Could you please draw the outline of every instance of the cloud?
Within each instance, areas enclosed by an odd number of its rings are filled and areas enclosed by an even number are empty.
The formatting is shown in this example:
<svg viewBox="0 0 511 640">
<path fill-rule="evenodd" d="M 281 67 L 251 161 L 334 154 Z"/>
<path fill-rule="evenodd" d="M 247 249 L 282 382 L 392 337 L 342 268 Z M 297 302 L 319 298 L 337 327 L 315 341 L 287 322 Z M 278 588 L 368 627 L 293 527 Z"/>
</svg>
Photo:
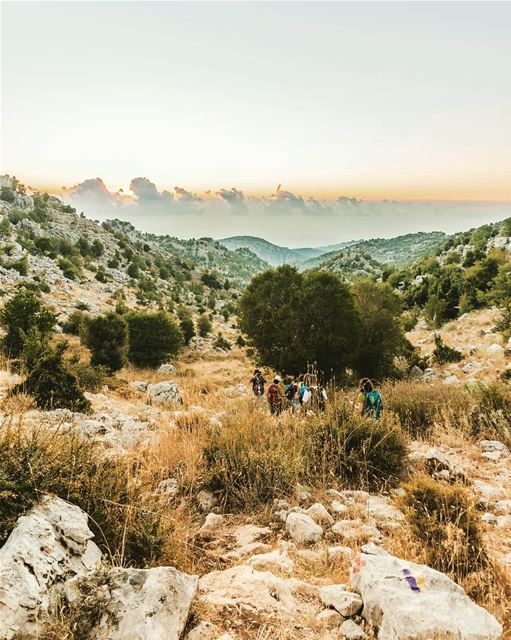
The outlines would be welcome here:
<svg viewBox="0 0 511 640">
<path fill-rule="evenodd" d="M 160 193 L 155 184 L 146 178 L 139 177 L 133 179 L 130 184 L 130 189 L 139 203 L 147 202 L 151 203 L 163 201 L 169 201 L 173 198 L 168 191 Z"/>
<path fill-rule="evenodd" d="M 173 192 L 173 197 L 176 202 L 201 202 L 202 198 L 183 188 L 175 185 Z"/>
<path fill-rule="evenodd" d="M 247 212 L 247 206 L 243 192 L 233 187 L 229 190 L 223 189 L 223 188 L 215 192 L 216 197 L 229 205 L 233 213 L 237 213 L 238 214 Z"/>
<path fill-rule="evenodd" d="M 291 192 L 282 189 L 280 184 L 279 184 L 276 191 L 270 195 L 267 205 L 270 212 L 281 214 L 288 214 L 301 211 L 303 212 L 305 208 L 305 202 L 302 196 L 296 195 Z"/>
</svg>

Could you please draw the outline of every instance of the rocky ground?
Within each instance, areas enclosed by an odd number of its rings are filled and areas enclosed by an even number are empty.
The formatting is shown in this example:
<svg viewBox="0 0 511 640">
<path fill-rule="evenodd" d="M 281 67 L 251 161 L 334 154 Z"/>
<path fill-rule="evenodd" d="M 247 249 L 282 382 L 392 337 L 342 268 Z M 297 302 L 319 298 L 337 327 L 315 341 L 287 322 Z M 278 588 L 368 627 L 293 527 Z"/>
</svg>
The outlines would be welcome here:
<svg viewBox="0 0 511 640">
<path fill-rule="evenodd" d="M 96 623 L 81 638 L 189 640 L 283 639 L 287 638 L 413 640 L 439 638 L 486 640 L 511 637 L 511 607 L 502 590 L 480 595 L 478 604 L 464 591 L 477 592 L 469 581 L 460 584 L 424 564 L 425 555 L 413 537 L 405 515 L 399 488 L 377 494 L 328 486 L 317 489 L 297 485 L 293 495 L 246 513 L 227 513 L 214 494 L 204 491 L 183 495 L 181 476 L 161 478 L 156 490 L 177 523 L 168 541 L 182 548 L 180 571 L 167 565 L 142 569 L 112 565 L 95 543 L 85 512 L 59 498 L 42 495 L 40 503 L 20 519 L 0 552 L 0 638 L 38 638 L 57 597 L 90 613 Z M 155 371 L 127 369 L 119 373 L 124 385 L 88 395 L 94 410 L 90 416 L 63 411 L 43 412 L 5 397 L 16 377 L 4 370 L 0 377 L 4 421 L 47 429 L 74 430 L 102 444 L 106 456 L 131 456 L 137 460 L 149 451 L 157 466 L 182 453 L 174 449 L 172 434 L 195 421 L 215 426 L 253 403 L 247 386 L 252 366 L 243 351 L 215 352 L 207 339 L 192 347 L 179 361 Z M 495 581 L 511 574 L 511 454 L 499 441 L 469 441 L 454 430 L 442 429 L 410 444 L 409 465 L 447 482 L 461 477 L 480 508 L 485 545 L 498 568 Z M 490 354 L 486 346 L 503 342 L 492 330 L 495 312 L 481 312 L 444 328 L 442 336 L 461 351 L 476 349 L 468 358 L 485 377 L 492 367 L 505 368 L 510 358 L 504 350 Z M 440 381 L 456 374 L 460 382 L 467 377 L 463 362 L 434 371 Z M 411 336 L 425 351 L 430 347 L 431 335 L 419 327 Z M 52 638 L 72 637 L 57 629 Z M 192 436 L 185 455 L 193 455 Z M 267 412 L 263 404 L 255 411 Z"/>
</svg>

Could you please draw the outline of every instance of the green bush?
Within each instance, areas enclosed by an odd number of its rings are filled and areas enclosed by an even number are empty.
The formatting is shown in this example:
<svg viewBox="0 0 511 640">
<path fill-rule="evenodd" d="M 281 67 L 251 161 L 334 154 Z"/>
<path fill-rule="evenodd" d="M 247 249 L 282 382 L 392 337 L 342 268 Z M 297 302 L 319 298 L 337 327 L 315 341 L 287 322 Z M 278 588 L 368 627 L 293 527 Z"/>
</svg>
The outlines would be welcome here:
<svg viewBox="0 0 511 640">
<path fill-rule="evenodd" d="M 205 337 L 211 332 L 212 328 L 212 323 L 210 319 L 206 315 L 201 315 L 197 321 L 197 325 L 199 336 Z"/>
<path fill-rule="evenodd" d="M 84 312 L 79 310 L 76 310 L 71 313 L 67 319 L 62 325 L 63 332 L 67 334 L 74 335 L 79 335 L 82 326 L 86 320 L 88 316 Z"/>
<path fill-rule="evenodd" d="M 0 312 L 0 323 L 6 332 L 1 342 L 2 353 L 9 358 L 22 358 L 29 334 L 32 342 L 37 335 L 42 351 L 49 342 L 53 327 L 56 322 L 56 317 L 52 310 L 45 305 L 38 293 L 25 287 L 18 289 L 12 298 L 8 301 Z"/>
<path fill-rule="evenodd" d="M 466 488 L 459 485 L 449 485 L 437 482 L 427 476 L 419 476 L 404 486 L 406 493 L 404 500 L 407 510 L 407 517 L 416 536 L 425 547 L 427 563 L 439 571 L 447 572 L 457 578 L 463 577 L 485 565 L 487 560 L 479 527 L 479 518 L 474 504 Z"/>
<path fill-rule="evenodd" d="M 156 367 L 176 356 L 183 343 L 183 336 L 180 329 L 168 313 L 162 312 L 152 313 L 138 312 L 128 314 L 127 319 L 129 330 L 129 343 L 128 358 L 130 362 L 140 367 Z"/>
<path fill-rule="evenodd" d="M 224 351 L 228 351 L 232 349 L 232 344 L 221 334 L 223 333 L 219 333 L 217 337 L 214 341 L 213 343 L 213 347 Z"/>
<path fill-rule="evenodd" d="M 13 203 L 15 200 L 15 195 L 14 191 L 11 187 L 3 186 L 0 191 L 0 199 L 4 201 L 9 203 Z"/>
<path fill-rule="evenodd" d="M 29 267 L 28 260 L 26 255 L 21 258 L 8 264 L 4 265 L 6 268 L 15 270 L 22 276 L 27 276 Z"/>
<path fill-rule="evenodd" d="M 188 344 L 195 335 L 195 329 L 193 321 L 190 315 L 184 317 L 180 320 L 179 325 L 180 329 L 183 335 L 184 344 Z"/>
<path fill-rule="evenodd" d="M 435 347 L 432 354 L 432 361 L 441 364 L 456 362 L 459 362 L 463 357 L 462 353 L 453 348 L 452 348 L 445 344 L 439 334 L 435 334 Z"/>
<path fill-rule="evenodd" d="M 105 457 L 100 446 L 84 438 L 76 432 L 70 432 L 4 425 L 0 433 L 0 537 L 0 546 L 6 539 L 19 517 L 38 501 L 42 494 L 54 494 L 80 507 L 90 515 L 89 524 L 96 536 L 95 541 L 115 562 L 143 567 L 158 559 L 163 544 L 159 517 L 150 506 L 145 510 L 137 488 L 131 480 L 132 472 L 129 465 L 121 458 Z"/>
<path fill-rule="evenodd" d="M 81 269 L 76 263 L 71 260 L 67 258 L 62 258 L 58 260 L 58 266 L 62 271 L 65 277 L 71 280 L 76 280 L 80 278 L 82 274 Z"/>
<path fill-rule="evenodd" d="M 91 351 L 91 364 L 94 366 L 103 365 L 111 372 L 116 371 L 122 368 L 126 362 L 128 347 L 128 327 L 125 319 L 120 315 L 113 313 L 109 313 L 102 316 L 97 317 L 87 321 L 83 327 L 81 334 L 82 339 L 84 343 Z"/>
<path fill-rule="evenodd" d="M 385 413 L 379 421 L 369 418 L 364 418 L 354 413 L 353 408 L 348 402 L 338 400 L 333 402 L 326 413 L 308 422 L 303 429 L 305 442 L 304 455 L 308 478 L 311 482 L 318 481 L 325 483 L 336 481 L 354 488 L 363 488 L 374 489 L 399 480 L 405 470 L 407 458 L 407 439 L 400 426 L 397 418 L 391 414 Z"/>
<path fill-rule="evenodd" d="M 487 384 L 483 383 L 471 388 L 470 393 L 473 404 L 470 414 L 470 424 L 472 435 L 477 437 L 494 438 L 500 440 L 511 447 L 511 387 L 503 381 Z"/>
<path fill-rule="evenodd" d="M 14 386 L 11 390 L 12 395 L 23 393 L 33 396 L 38 407 L 47 410 L 62 408 L 70 409 L 71 411 L 86 412 L 90 411 L 90 403 L 83 394 L 76 377 L 63 362 L 63 352 L 65 345 L 61 344 L 58 348 L 50 349 L 37 360 L 23 383 Z"/>
<path fill-rule="evenodd" d="M 108 372 L 106 368 L 102 366 L 93 366 L 90 364 L 82 362 L 75 362 L 69 365 L 70 371 L 76 376 L 80 388 L 91 393 L 98 393 L 107 382 Z"/>
</svg>

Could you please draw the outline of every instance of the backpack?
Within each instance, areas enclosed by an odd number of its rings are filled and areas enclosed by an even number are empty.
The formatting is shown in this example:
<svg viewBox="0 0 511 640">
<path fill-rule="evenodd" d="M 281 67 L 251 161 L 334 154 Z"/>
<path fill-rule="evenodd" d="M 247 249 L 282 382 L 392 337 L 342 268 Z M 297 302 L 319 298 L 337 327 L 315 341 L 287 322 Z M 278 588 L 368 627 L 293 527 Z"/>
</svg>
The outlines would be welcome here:
<svg viewBox="0 0 511 640">
<path fill-rule="evenodd" d="M 364 414 L 367 415 L 371 415 L 377 419 L 379 419 L 383 410 L 383 403 L 381 395 L 379 391 L 371 391 L 365 393 Z"/>
<path fill-rule="evenodd" d="M 278 388 L 273 382 L 268 388 L 267 395 L 267 399 L 270 404 L 275 405 L 280 403 L 281 399 Z"/>
</svg>

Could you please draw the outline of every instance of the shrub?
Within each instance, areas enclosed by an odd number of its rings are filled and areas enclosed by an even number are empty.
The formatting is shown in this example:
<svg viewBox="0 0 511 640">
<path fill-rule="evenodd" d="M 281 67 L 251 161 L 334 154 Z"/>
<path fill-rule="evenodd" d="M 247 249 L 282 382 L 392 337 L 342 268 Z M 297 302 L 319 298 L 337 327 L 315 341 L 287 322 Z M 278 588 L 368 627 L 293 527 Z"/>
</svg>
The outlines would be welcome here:
<svg viewBox="0 0 511 640">
<path fill-rule="evenodd" d="M 479 519 L 474 505 L 467 490 L 461 485 L 449 485 L 436 482 L 428 476 L 419 476 L 404 486 L 406 493 L 404 500 L 407 510 L 407 517 L 417 538 L 424 544 L 428 564 L 440 571 L 448 572 L 458 578 L 481 568 L 487 562 L 479 527 Z"/>
<path fill-rule="evenodd" d="M 401 429 L 397 417 L 384 413 L 380 421 L 362 417 L 353 413 L 353 407 L 347 402 L 339 400 L 333 402 L 326 414 L 318 416 L 305 425 L 305 458 L 308 476 L 311 481 L 318 480 L 325 483 L 335 479 L 354 488 L 366 487 L 375 488 L 397 481 L 404 472 L 407 453 L 407 439 Z"/>
<path fill-rule="evenodd" d="M 270 502 L 275 498 L 291 492 L 299 479 L 299 475 L 302 469 L 302 461 L 294 425 L 278 425 L 267 416 L 262 417 L 260 413 L 253 412 L 242 417 L 233 416 L 223 422 L 222 427 L 209 429 L 204 448 L 204 456 L 206 463 L 205 483 L 208 488 L 219 493 L 226 509 L 241 510 Z"/>
<path fill-rule="evenodd" d="M 29 265 L 27 256 L 26 255 L 21 258 L 6 265 L 5 264 L 6 268 L 15 270 L 22 276 L 27 276 L 28 272 Z"/>
<path fill-rule="evenodd" d="M 11 390 L 11 394 L 26 393 L 34 397 L 38 407 L 48 410 L 60 408 L 70 409 L 71 411 L 86 412 L 90 411 L 90 403 L 83 394 L 76 377 L 63 362 L 63 351 L 66 345 L 62 344 L 57 348 L 49 350 L 37 360 L 24 382 L 14 386 Z"/>
<path fill-rule="evenodd" d="M 104 366 L 93 366 L 87 363 L 81 362 L 76 362 L 69 365 L 69 369 L 77 378 L 80 388 L 91 393 L 98 393 L 106 383 L 108 375 L 108 372 Z"/>
<path fill-rule="evenodd" d="M 79 335 L 81 328 L 87 317 L 85 313 L 79 310 L 76 310 L 71 313 L 67 319 L 62 325 L 63 332 L 67 334 L 74 335 Z"/>
<path fill-rule="evenodd" d="M 5 425 L 0 435 L 0 546 L 7 537 L 19 517 L 38 501 L 42 493 L 54 494 L 80 507 L 90 515 L 89 524 L 96 536 L 95 542 L 117 562 L 144 566 L 159 555 L 163 542 L 160 533 L 159 517 L 151 509 L 145 510 L 138 491 L 130 481 L 130 467 L 120 458 L 105 457 L 101 447 L 76 433 L 38 428 L 25 428 Z"/>
<path fill-rule="evenodd" d="M 91 351 L 91 362 L 92 366 L 103 365 L 111 372 L 116 371 L 122 368 L 126 361 L 128 346 L 128 327 L 126 322 L 123 317 L 113 313 L 109 313 L 89 320 L 85 323 L 81 335 L 84 343 Z"/>
<path fill-rule="evenodd" d="M 168 314 L 164 312 L 150 313 L 139 312 L 128 314 L 127 318 L 129 329 L 129 345 L 128 360 L 139 367 L 156 367 L 165 362 L 170 358 L 176 356 L 183 342 L 183 336 L 180 329 Z"/>
<path fill-rule="evenodd" d="M 432 354 L 432 360 L 440 364 L 450 363 L 455 362 L 459 362 L 463 357 L 462 353 L 451 347 L 445 344 L 439 334 L 435 334 L 435 346 L 434 350 Z"/>
<path fill-rule="evenodd" d="M 236 339 L 236 345 L 241 348 L 246 346 L 246 342 L 242 335 L 240 334 L 239 334 Z"/>
<path fill-rule="evenodd" d="M 61 258 L 58 262 L 58 266 L 62 271 L 65 277 L 71 280 L 75 280 L 81 277 L 82 273 L 80 267 L 76 263 L 72 261 L 68 258 Z"/>
<path fill-rule="evenodd" d="M 205 315 L 201 315 L 197 322 L 197 326 L 198 332 L 201 337 L 205 337 L 211 332 L 212 328 L 212 323 L 210 319 Z"/>
<path fill-rule="evenodd" d="M 100 282 L 103 283 L 107 282 L 107 275 L 104 267 L 103 266 L 99 266 L 96 272 L 95 279 Z"/>
<path fill-rule="evenodd" d="M 22 358 L 27 338 L 30 334 L 33 338 L 37 334 L 41 343 L 41 348 L 48 344 L 56 318 L 55 314 L 44 304 L 39 294 L 33 290 L 24 287 L 17 290 L 13 297 L 8 301 L 0 312 L 0 322 L 6 332 L 1 343 L 2 350 L 5 356 L 13 358 Z"/>
<path fill-rule="evenodd" d="M 195 329 L 194 324 L 192 319 L 189 315 L 184 317 L 180 320 L 179 325 L 180 329 L 183 335 L 184 343 L 187 344 L 190 342 L 191 338 L 195 336 Z"/>
<path fill-rule="evenodd" d="M 3 186 L 0 191 L 0 199 L 7 202 L 12 203 L 15 201 L 15 195 L 14 191 L 11 187 Z"/>
<path fill-rule="evenodd" d="M 474 403 L 470 413 L 470 424 L 472 435 L 479 437 L 481 436 L 494 438 L 503 441 L 506 445 L 511 446 L 511 387 L 504 382 L 497 382 L 488 384 L 482 384 L 471 388 L 471 396 Z"/>
<path fill-rule="evenodd" d="M 232 344 L 221 334 L 223 333 L 219 333 L 217 337 L 214 341 L 213 343 L 213 347 L 224 351 L 228 351 L 232 349 Z"/>
</svg>

